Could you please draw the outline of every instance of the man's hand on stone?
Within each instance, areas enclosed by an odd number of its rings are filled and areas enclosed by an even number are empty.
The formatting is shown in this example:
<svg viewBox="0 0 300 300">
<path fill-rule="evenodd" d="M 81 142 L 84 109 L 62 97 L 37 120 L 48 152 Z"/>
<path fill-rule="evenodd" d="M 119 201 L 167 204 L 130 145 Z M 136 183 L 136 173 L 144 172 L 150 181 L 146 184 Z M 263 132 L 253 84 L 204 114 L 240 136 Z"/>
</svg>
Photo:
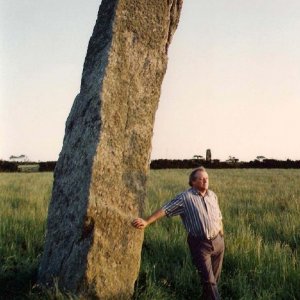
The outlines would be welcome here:
<svg viewBox="0 0 300 300">
<path fill-rule="evenodd" d="M 166 215 L 164 210 L 163 209 L 159 209 L 156 211 L 150 216 L 145 220 L 141 218 L 137 218 L 132 221 L 132 226 L 133 226 L 138 229 L 144 229 L 149 225 L 159 219 L 165 216 Z"/>
<path fill-rule="evenodd" d="M 144 229 L 148 224 L 148 222 L 141 218 L 136 218 L 138 219 L 134 219 L 132 222 L 132 226 L 133 226 L 138 229 Z"/>
</svg>

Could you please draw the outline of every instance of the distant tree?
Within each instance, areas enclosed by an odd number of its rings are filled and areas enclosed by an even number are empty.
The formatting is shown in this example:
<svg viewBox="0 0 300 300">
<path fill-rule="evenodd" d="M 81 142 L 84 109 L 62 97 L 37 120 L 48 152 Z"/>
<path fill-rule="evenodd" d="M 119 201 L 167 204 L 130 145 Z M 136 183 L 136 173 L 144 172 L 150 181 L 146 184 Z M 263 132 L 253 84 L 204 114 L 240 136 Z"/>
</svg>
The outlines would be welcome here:
<svg viewBox="0 0 300 300">
<path fill-rule="evenodd" d="M 25 155 L 23 154 L 18 156 L 12 155 L 8 158 L 12 161 L 19 162 L 24 162 L 29 161 L 28 157 Z"/>
<path fill-rule="evenodd" d="M 0 171 L 3 172 L 16 172 L 18 170 L 17 167 L 18 164 L 16 162 L 12 162 L 8 161 L 0 160 Z"/>
<path fill-rule="evenodd" d="M 206 151 L 206 160 L 207 162 L 211 162 L 211 151 L 212 150 L 208 149 Z"/>
</svg>

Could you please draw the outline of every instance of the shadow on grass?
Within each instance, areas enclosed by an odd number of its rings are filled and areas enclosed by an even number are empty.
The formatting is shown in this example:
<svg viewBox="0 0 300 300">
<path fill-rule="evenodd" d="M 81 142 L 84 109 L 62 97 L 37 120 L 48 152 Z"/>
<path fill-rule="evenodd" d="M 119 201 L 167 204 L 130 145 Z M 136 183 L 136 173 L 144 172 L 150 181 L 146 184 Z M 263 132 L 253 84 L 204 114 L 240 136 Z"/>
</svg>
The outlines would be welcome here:
<svg viewBox="0 0 300 300">
<path fill-rule="evenodd" d="M 25 299 L 30 292 L 32 287 L 36 280 L 37 276 L 37 265 L 35 264 L 30 265 L 24 264 L 14 265 L 14 261 L 9 267 L 2 267 L 0 278 L 0 299 Z"/>
</svg>

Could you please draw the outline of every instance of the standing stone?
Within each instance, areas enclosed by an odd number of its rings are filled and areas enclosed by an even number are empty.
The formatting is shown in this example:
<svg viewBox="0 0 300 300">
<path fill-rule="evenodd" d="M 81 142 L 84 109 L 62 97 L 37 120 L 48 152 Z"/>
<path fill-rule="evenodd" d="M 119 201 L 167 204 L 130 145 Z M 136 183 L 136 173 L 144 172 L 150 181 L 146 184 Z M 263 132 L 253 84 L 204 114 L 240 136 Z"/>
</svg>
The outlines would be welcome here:
<svg viewBox="0 0 300 300">
<path fill-rule="evenodd" d="M 132 294 L 139 270 L 143 231 L 136 230 L 131 225 L 132 219 L 142 213 L 145 196 L 145 186 L 149 163 L 154 119 L 160 95 L 161 86 L 167 63 L 167 51 L 178 22 L 183 0 L 102 0 L 97 20 L 88 48 L 83 70 L 80 93 L 76 98 L 66 123 L 64 142 L 54 174 L 54 184 L 49 208 L 45 248 L 39 270 L 39 282 L 43 284 L 51 283 L 56 277 L 60 287 L 79 294 L 87 298 L 114 299 L 128 299 Z"/>
<path fill-rule="evenodd" d="M 207 162 L 211 162 L 212 157 L 211 152 L 210 148 L 209 150 L 208 148 L 206 151 L 206 160 Z"/>
</svg>

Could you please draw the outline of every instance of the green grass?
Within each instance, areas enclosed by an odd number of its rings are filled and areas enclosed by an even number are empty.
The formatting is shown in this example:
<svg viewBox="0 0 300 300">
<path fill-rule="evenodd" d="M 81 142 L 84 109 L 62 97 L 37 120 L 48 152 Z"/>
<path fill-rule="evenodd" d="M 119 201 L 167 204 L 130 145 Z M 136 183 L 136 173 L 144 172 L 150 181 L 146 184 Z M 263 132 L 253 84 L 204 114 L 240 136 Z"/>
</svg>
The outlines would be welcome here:
<svg viewBox="0 0 300 300">
<path fill-rule="evenodd" d="M 36 173 L 32 174 L 10 173 L 0 173 L 0 289 L 0 296 L 8 298 L 15 296 L 20 296 L 28 291 L 36 277 L 37 263 L 43 248 L 46 214 L 52 186 L 52 173 Z"/>
<path fill-rule="evenodd" d="M 251 169 L 235 170 L 209 170 L 210 180 L 210 188 L 217 193 L 224 220 L 226 249 L 220 285 L 220 291 L 224 299 L 300 299 L 300 264 L 299 260 L 300 240 L 300 170 L 267 170 Z M 0 173 L 0 298 L 13 299 L 70 299 L 74 297 L 60 293 L 58 289 L 44 292 L 42 296 L 31 291 L 35 280 L 39 259 L 42 252 L 47 208 L 51 193 L 52 181 L 52 173 L 31 173 L 27 174 L 13 173 Z M 202 289 L 191 261 L 186 241 L 186 234 L 178 216 L 173 218 L 164 218 L 146 229 L 142 257 L 141 269 L 136 288 L 134 299 L 198 299 Z M 177 194 L 187 188 L 187 178 L 190 170 L 151 170 L 148 185 L 148 199 L 144 215 L 148 215 Z"/>
<path fill-rule="evenodd" d="M 223 299 L 300 299 L 300 265 L 299 261 L 300 231 L 300 170 L 267 170 L 250 169 L 246 170 L 210 170 L 210 188 L 217 193 L 224 220 L 226 249 L 220 289 Z M 186 234 L 179 218 L 164 219 L 149 227 L 146 231 L 142 259 L 140 291 L 137 299 L 161 299 L 159 295 L 155 296 L 155 291 L 163 292 L 167 295 L 163 299 L 197 299 L 201 288 L 189 256 L 189 251 L 186 245 Z M 185 189 L 188 175 L 191 170 L 163 170 L 161 171 L 152 171 L 149 183 L 148 194 L 149 199 L 145 214 L 147 215 L 177 193 Z"/>
</svg>

